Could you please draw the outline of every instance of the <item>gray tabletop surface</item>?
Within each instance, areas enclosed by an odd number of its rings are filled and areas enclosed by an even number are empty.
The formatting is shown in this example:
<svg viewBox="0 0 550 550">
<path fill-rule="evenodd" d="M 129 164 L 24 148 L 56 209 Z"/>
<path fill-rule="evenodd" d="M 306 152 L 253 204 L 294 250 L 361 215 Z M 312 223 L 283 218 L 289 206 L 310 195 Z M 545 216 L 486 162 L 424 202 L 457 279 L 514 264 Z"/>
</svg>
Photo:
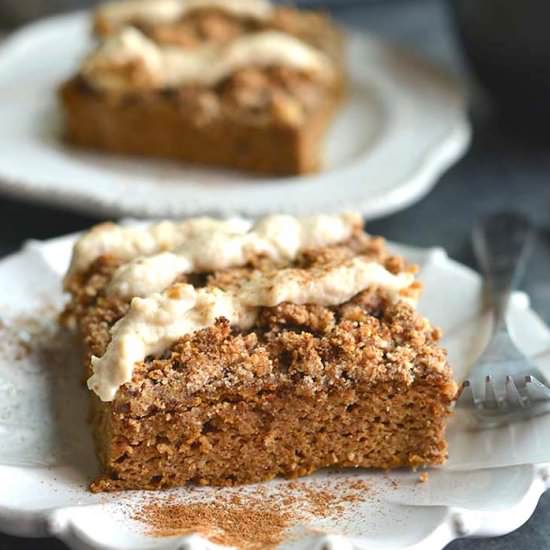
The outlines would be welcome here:
<svg viewBox="0 0 550 550">
<path fill-rule="evenodd" d="M 474 98 L 471 114 L 475 131 L 472 145 L 466 157 L 444 175 L 435 190 L 417 204 L 399 213 L 368 224 L 369 231 L 384 235 L 390 239 L 420 246 L 444 246 L 451 257 L 473 266 L 469 235 L 472 225 L 479 216 L 500 209 L 520 209 L 530 214 L 540 229 L 536 251 L 524 282 L 524 288 L 530 294 L 533 306 L 546 321 L 550 323 L 550 285 L 546 282 L 550 275 L 550 157 L 547 146 L 532 138 L 521 140 L 500 127 L 480 101 Z M 337 13 L 341 20 L 356 27 L 372 30 L 418 50 L 455 72 L 469 78 L 453 36 L 445 5 L 434 0 L 395 1 L 341 8 Z M 0 199 L 0 255 L 16 251 L 27 238 L 43 239 L 84 228 L 98 219 L 46 207 Z M 550 548 L 550 493 L 542 498 L 532 518 L 515 532 L 501 538 L 461 540 L 450 544 L 447 550 L 539 550 Z M 51 550 L 65 548 L 63 544 L 52 539 L 22 539 L 0 535 L 0 550 Z"/>
</svg>

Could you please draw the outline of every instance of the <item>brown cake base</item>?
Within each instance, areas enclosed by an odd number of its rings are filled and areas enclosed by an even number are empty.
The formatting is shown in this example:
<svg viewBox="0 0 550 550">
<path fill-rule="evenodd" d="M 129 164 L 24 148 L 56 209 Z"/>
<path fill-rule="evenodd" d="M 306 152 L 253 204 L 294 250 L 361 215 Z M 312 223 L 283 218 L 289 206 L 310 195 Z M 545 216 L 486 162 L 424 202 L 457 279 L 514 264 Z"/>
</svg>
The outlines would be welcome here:
<svg viewBox="0 0 550 550">
<path fill-rule="evenodd" d="M 266 118 L 209 114 L 207 105 L 202 106 L 204 113 L 185 105 L 185 101 L 176 93 L 155 92 L 123 98 L 114 98 L 92 90 L 78 77 L 61 87 L 60 96 L 65 117 L 66 139 L 72 144 L 84 148 L 120 154 L 174 159 L 196 164 L 229 168 L 278 175 L 302 174 L 319 170 L 321 163 L 321 151 L 324 135 L 343 94 L 342 89 L 327 96 L 316 108 L 297 123 L 294 111 L 282 103 Z"/>
<path fill-rule="evenodd" d="M 345 387 L 307 391 L 299 385 L 286 384 L 245 393 L 220 392 L 215 395 L 199 395 L 171 410 L 162 410 L 143 418 L 115 412 L 110 405 L 95 403 L 97 441 L 106 473 L 91 485 L 93 492 L 126 489 L 154 489 L 180 485 L 190 482 L 211 485 L 228 485 L 249 483 L 281 476 L 292 478 L 309 474 L 319 469 L 332 466 L 388 469 L 397 467 L 441 464 L 447 458 L 444 437 L 444 420 L 455 389 L 446 379 L 436 380 L 424 380 L 412 385 L 395 381 L 355 384 Z"/>
</svg>

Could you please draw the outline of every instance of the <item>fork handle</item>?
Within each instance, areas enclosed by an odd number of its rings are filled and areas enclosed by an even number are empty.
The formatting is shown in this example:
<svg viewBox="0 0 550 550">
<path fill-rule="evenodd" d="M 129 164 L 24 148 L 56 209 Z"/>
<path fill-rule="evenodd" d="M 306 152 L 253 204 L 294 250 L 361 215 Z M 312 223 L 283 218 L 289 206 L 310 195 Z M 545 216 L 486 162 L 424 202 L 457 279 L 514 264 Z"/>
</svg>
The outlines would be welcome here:
<svg viewBox="0 0 550 550">
<path fill-rule="evenodd" d="M 506 312 L 511 293 L 516 289 L 520 279 L 524 273 L 527 260 L 532 248 L 534 232 L 531 224 L 527 218 L 517 213 L 497 213 L 484 218 L 474 229 L 472 235 L 474 253 L 485 278 L 485 282 L 488 298 L 494 314 L 494 333 L 506 328 Z"/>
</svg>

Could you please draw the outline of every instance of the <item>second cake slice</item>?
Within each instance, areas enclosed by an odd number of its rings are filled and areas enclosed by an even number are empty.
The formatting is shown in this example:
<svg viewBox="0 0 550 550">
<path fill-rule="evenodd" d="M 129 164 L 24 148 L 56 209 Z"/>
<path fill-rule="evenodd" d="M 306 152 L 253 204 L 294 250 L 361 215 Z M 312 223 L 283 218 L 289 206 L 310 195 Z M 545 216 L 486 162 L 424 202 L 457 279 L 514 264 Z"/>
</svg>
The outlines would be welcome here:
<svg viewBox="0 0 550 550">
<path fill-rule="evenodd" d="M 61 87 L 60 96 L 65 114 L 67 137 L 72 144 L 111 152 L 171 158 L 195 163 L 283 175 L 299 174 L 318 170 L 321 163 L 321 150 L 325 131 L 343 94 L 344 80 L 341 35 L 327 17 L 309 11 L 273 6 L 264 0 L 127 0 L 103 6 L 97 12 L 95 26 L 102 42 L 83 62 L 78 73 Z"/>
</svg>

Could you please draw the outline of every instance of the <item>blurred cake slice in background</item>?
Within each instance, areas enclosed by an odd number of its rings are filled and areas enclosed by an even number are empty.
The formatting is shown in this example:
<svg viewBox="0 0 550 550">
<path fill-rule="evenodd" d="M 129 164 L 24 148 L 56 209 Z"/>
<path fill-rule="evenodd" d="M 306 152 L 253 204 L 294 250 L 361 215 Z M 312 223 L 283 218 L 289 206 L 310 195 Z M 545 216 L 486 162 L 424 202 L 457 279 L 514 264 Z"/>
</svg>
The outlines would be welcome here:
<svg viewBox="0 0 550 550">
<path fill-rule="evenodd" d="M 176 159 L 192 163 L 281 175 L 301 174 L 319 170 L 322 164 L 321 151 L 325 133 L 344 95 L 345 84 L 342 36 L 327 16 L 311 11 L 275 6 L 265 0 L 129 0 L 101 6 L 95 13 L 93 27 L 100 43 L 82 62 L 79 72 L 60 88 L 60 97 L 65 115 L 66 137 L 74 145 L 116 153 Z"/>
</svg>

